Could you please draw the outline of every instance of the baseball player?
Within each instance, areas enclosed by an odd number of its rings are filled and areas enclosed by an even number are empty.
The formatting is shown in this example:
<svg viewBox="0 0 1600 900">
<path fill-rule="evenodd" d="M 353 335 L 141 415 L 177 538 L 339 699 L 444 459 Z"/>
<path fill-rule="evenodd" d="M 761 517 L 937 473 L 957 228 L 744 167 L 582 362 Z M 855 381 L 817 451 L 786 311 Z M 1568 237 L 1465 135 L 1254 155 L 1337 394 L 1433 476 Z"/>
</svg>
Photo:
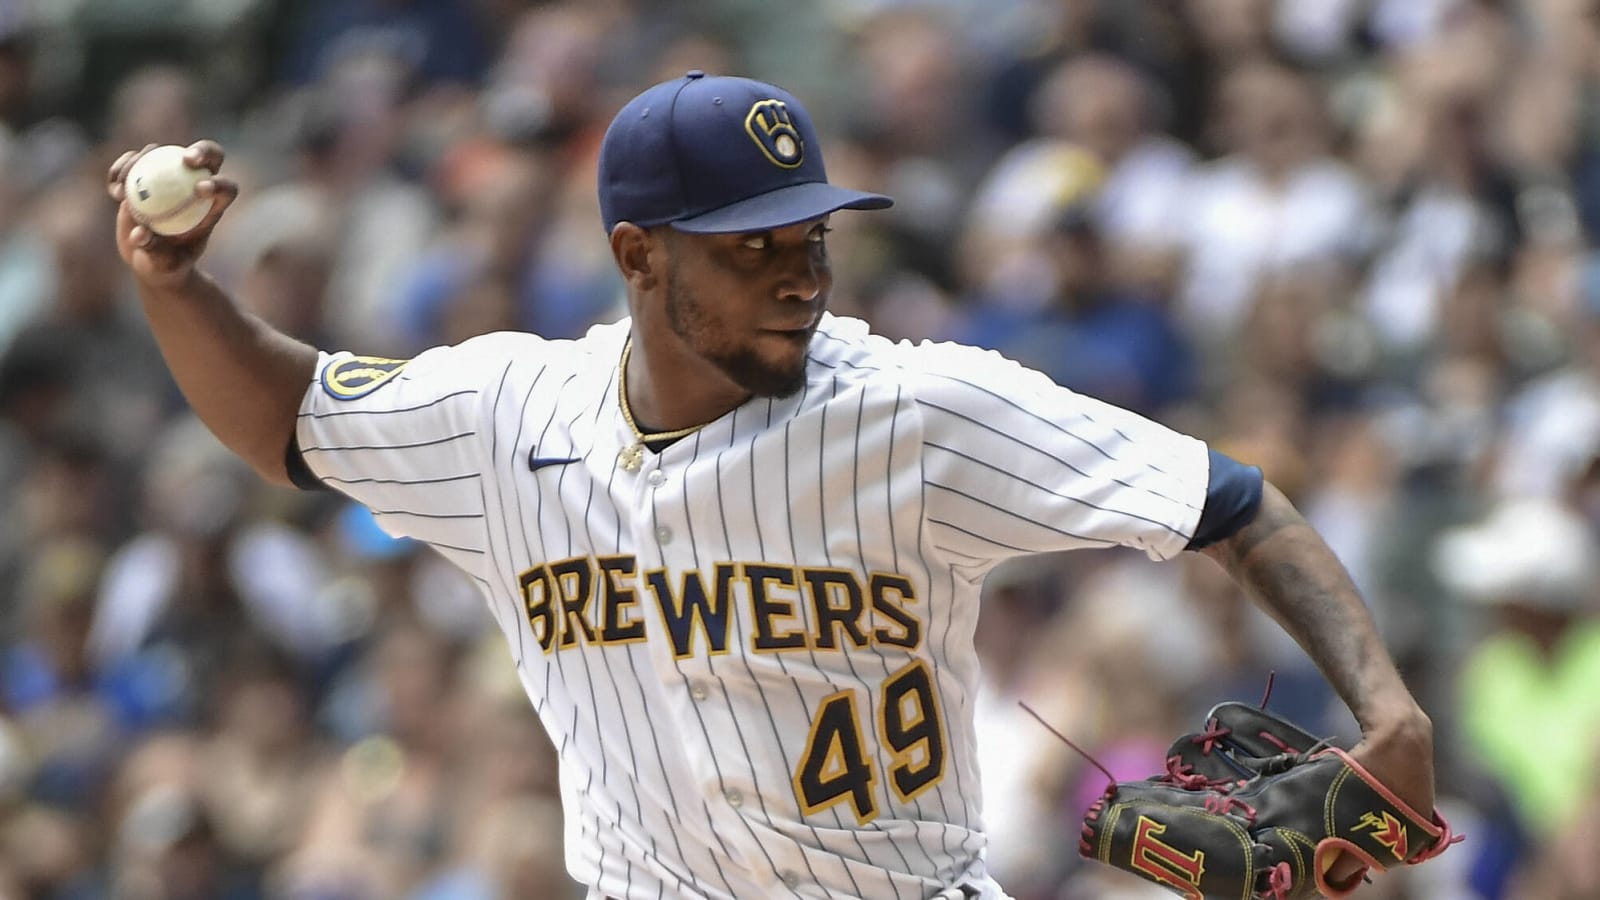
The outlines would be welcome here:
<svg viewBox="0 0 1600 900">
<path fill-rule="evenodd" d="M 695 73 L 646 89 L 617 113 L 600 149 L 599 204 L 631 315 L 569 342 L 502 332 L 401 360 L 313 350 L 249 317 L 195 265 L 238 187 L 221 175 L 202 183 L 215 208 L 203 225 L 178 239 L 153 236 L 120 207 L 117 237 L 167 361 L 196 412 L 269 481 L 338 490 L 369 506 L 387 531 L 427 542 L 479 584 L 532 702 L 559 752 L 567 869 L 596 898 L 1004 898 L 987 871 L 973 708 L 978 672 L 972 641 L 983 575 L 1016 554 L 1122 545 L 1163 560 L 1196 549 L 1222 563 L 1306 647 L 1356 714 L 1366 737 L 1354 754 L 1418 809 L 1432 810 L 1431 726 L 1400 680 L 1355 590 L 1330 551 L 1260 473 L 1148 420 L 1069 391 L 993 353 L 959 345 L 897 343 L 872 335 L 866 322 L 828 315 L 830 214 L 888 207 L 891 199 L 829 184 L 816 131 L 798 99 L 768 83 Z M 224 155 L 214 142 L 192 146 L 189 164 L 217 172 Z M 109 170 L 110 193 L 119 201 L 132 152 Z"/>
</svg>

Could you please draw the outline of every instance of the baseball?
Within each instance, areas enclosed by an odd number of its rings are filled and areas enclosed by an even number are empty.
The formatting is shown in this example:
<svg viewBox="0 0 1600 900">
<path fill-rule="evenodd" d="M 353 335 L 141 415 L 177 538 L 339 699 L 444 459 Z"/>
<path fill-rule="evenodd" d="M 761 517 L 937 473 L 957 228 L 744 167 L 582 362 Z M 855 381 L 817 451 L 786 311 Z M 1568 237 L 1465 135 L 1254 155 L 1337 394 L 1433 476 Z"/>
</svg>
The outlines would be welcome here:
<svg viewBox="0 0 1600 900">
<path fill-rule="evenodd" d="M 184 234 L 200 223 L 211 209 L 211 199 L 198 196 L 196 188 L 199 182 L 212 176 L 208 170 L 188 167 L 183 160 L 186 148 L 176 145 L 165 145 L 152 149 L 137 160 L 128 172 L 125 181 L 127 202 L 134 219 L 157 234 L 170 236 Z"/>
</svg>

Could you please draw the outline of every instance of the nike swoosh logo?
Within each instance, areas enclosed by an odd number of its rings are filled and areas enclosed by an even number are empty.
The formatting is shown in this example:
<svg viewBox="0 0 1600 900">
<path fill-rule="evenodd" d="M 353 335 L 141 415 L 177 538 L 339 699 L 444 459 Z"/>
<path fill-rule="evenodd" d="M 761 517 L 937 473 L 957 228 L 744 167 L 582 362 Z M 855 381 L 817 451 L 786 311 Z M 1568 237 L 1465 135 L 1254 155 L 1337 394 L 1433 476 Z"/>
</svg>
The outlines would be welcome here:
<svg viewBox="0 0 1600 900">
<path fill-rule="evenodd" d="M 530 471 L 536 471 L 545 467 L 571 464 L 581 461 L 581 457 L 566 458 L 554 457 L 538 457 L 530 454 L 528 465 Z"/>
</svg>

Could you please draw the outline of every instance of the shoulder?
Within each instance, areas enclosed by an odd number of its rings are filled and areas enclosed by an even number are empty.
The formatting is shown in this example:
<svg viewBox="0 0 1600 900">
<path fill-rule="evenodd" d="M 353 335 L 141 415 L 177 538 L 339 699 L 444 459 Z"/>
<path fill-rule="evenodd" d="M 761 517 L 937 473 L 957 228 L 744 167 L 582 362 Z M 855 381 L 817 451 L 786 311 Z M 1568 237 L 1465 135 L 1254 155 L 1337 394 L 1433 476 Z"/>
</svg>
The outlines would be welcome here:
<svg viewBox="0 0 1600 900">
<path fill-rule="evenodd" d="M 874 381 L 890 383 L 918 398 L 955 394 L 1038 394 L 1066 391 L 1040 372 L 1027 367 L 994 351 L 956 342 L 893 340 L 871 332 L 868 324 L 858 319 L 828 316 L 819 328 L 811 356 L 813 365 L 829 372 L 836 379 L 851 381 Z"/>
<path fill-rule="evenodd" d="M 445 349 L 464 357 L 479 357 L 487 359 L 520 358 L 530 356 L 535 360 L 566 361 L 579 365 L 598 355 L 620 350 L 628 332 L 629 321 L 624 319 L 616 322 L 593 325 L 582 337 L 553 339 L 527 332 L 495 332 L 474 337 Z"/>
<path fill-rule="evenodd" d="M 593 326 L 584 336 L 574 339 L 548 339 L 528 332 L 496 332 L 473 337 L 458 344 L 430 348 L 408 363 L 414 377 L 424 374 L 480 382 L 509 375 L 532 377 L 538 373 L 578 375 L 591 370 L 609 370 L 616 365 L 616 357 L 627 334 L 628 321 Z"/>
<path fill-rule="evenodd" d="M 596 328 L 577 340 L 548 340 L 532 333 L 502 332 L 476 336 L 457 344 L 432 347 L 408 359 L 361 355 L 345 351 L 321 354 L 312 389 L 313 396 L 325 396 L 341 403 L 370 400 L 379 405 L 412 402 L 419 396 L 453 397 L 474 394 L 489 400 L 510 389 L 550 383 L 567 384 L 583 377 L 604 378 L 613 368 L 627 331 L 626 321 Z M 407 385 L 407 390 L 398 393 L 386 385 Z"/>
</svg>

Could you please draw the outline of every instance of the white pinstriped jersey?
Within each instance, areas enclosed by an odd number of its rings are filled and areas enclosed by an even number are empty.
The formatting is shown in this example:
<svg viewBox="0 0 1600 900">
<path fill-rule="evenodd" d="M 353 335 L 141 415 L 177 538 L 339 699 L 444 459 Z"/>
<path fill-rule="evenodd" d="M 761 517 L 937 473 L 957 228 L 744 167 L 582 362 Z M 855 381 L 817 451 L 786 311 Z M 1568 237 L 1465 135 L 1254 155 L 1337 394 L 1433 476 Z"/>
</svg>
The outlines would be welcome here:
<svg viewBox="0 0 1600 900">
<path fill-rule="evenodd" d="M 928 897 L 962 884 L 988 899 L 1005 896 L 986 872 L 973 716 L 978 664 L 972 644 L 982 576 L 1006 557 L 1032 552 L 1125 544 L 1162 559 L 1181 552 L 1196 527 L 1206 492 L 1208 461 L 1203 443 L 1066 389 L 993 353 L 957 345 L 889 343 L 857 320 L 825 316 L 812 346 L 805 389 L 787 400 L 753 399 L 627 471 L 616 460 L 633 438 L 617 406 L 617 363 L 630 324 L 600 325 L 576 342 L 502 333 L 426 352 L 402 367 L 324 354 L 297 426 L 303 457 L 314 474 L 372 508 L 386 530 L 430 543 L 481 585 L 531 699 L 559 751 L 567 868 L 592 894 L 619 898 Z"/>
</svg>

